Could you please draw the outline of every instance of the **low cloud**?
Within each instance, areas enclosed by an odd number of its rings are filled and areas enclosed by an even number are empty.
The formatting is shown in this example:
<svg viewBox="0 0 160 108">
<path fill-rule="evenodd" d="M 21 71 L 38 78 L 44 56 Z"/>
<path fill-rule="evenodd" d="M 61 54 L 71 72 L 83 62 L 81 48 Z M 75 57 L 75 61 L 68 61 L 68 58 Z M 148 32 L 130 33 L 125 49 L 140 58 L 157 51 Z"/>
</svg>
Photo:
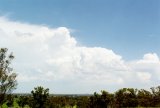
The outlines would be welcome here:
<svg viewBox="0 0 160 108">
<path fill-rule="evenodd" d="M 139 60 L 129 61 L 123 60 L 122 56 L 117 54 L 110 49 L 99 47 L 93 47 L 79 46 L 77 40 L 70 34 L 70 30 L 65 27 L 54 28 L 50 28 L 46 26 L 23 23 L 16 21 L 12 21 L 0 16 L 0 47 L 8 47 L 9 51 L 13 51 L 16 57 L 13 63 L 14 70 L 18 73 L 18 81 L 19 85 L 17 91 L 18 92 L 30 92 L 29 90 L 33 89 L 36 85 L 42 85 L 46 87 L 49 87 L 51 92 L 58 93 L 91 93 L 103 89 L 112 90 L 119 87 L 140 87 L 142 88 L 147 86 L 150 87 L 157 83 L 160 79 L 159 75 L 160 67 L 160 61 L 158 55 L 155 53 L 151 53 L 145 54 L 143 58 Z"/>
</svg>

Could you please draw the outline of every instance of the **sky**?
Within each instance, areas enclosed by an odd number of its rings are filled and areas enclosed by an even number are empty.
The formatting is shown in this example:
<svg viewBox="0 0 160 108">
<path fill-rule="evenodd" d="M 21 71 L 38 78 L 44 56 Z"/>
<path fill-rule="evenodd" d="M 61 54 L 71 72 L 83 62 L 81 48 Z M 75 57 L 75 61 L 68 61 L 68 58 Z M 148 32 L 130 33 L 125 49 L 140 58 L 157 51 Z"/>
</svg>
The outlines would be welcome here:
<svg viewBox="0 0 160 108">
<path fill-rule="evenodd" d="M 9 51 L 14 53 L 15 57 L 12 63 L 14 70 L 18 75 L 17 79 L 18 83 L 18 86 L 15 92 L 30 92 L 35 87 L 40 85 L 50 89 L 50 93 L 92 93 L 96 91 L 105 90 L 112 92 L 120 88 L 126 87 L 143 88 L 148 89 L 153 86 L 157 86 L 160 81 L 160 42 L 160 1 L 158 0 L 0 0 L 0 47 L 7 47 Z"/>
</svg>

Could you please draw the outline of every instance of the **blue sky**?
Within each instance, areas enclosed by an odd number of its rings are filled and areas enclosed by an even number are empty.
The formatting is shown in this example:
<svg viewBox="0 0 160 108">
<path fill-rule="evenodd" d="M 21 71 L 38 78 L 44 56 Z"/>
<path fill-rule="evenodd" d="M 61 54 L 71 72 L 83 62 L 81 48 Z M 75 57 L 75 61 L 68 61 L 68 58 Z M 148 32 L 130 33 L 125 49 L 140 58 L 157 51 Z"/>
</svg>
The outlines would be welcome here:
<svg viewBox="0 0 160 108">
<path fill-rule="evenodd" d="M 111 50 L 115 53 L 110 55 L 116 54 L 121 56 L 126 66 L 130 65 L 129 67 L 135 69 L 130 69 L 137 72 L 147 70 L 147 74 L 141 73 L 137 73 L 138 76 L 144 76 L 148 78 L 150 70 L 155 70 L 155 67 L 151 67 L 151 69 L 139 68 L 136 67 L 138 62 L 132 64 L 132 61 L 140 61 L 140 63 L 143 61 L 152 59 L 156 60 L 160 54 L 160 35 L 160 1 L 158 0 L 0 0 L 0 17 L 6 17 L 1 19 L 4 24 L 15 22 L 20 26 L 29 24 L 32 28 L 34 25 L 47 27 L 50 29 L 57 29 L 57 32 L 63 32 L 65 37 L 66 35 L 63 29 L 58 29 L 56 28 L 63 27 L 68 30 L 71 34 L 70 39 L 73 37 L 77 44 L 76 46 L 83 46 L 89 49 L 89 50 L 93 48 L 95 52 L 100 49 L 94 49 L 96 47 L 105 48 L 105 49 L 104 54 L 108 54 L 106 50 Z M 94 90 L 81 90 L 82 93 L 86 92 L 90 92 Z M 60 85 L 63 81 L 56 80 Z M 151 83 L 152 84 L 156 84 L 153 82 L 157 82 L 158 78 Z M 25 27 L 23 33 L 26 29 L 27 33 L 33 31 L 28 31 Z M 100 89 L 105 88 L 103 85 L 98 88 Z M 16 39 L 14 44 L 19 45 Z M 28 67 L 31 69 L 27 71 L 32 71 L 33 67 Z M 112 92 L 114 87 L 110 86 Z M 6 46 L 10 46 L 8 41 Z M 10 47 L 9 47 L 9 49 L 15 49 Z M 17 68 L 21 71 L 23 69 Z M 80 50 L 83 52 L 83 48 Z M 119 60 L 116 55 L 115 59 L 116 58 Z M 121 87 L 120 85 L 116 88 Z M 100 51 L 104 50 L 103 48 Z M 93 61 L 89 61 L 92 63 Z"/>
<path fill-rule="evenodd" d="M 53 27 L 57 27 L 62 26 L 70 28 L 76 30 L 71 34 L 82 43 L 88 46 L 97 46 L 106 47 L 112 49 L 116 52 L 122 55 L 127 59 L 132 59 L 141 57 L 144 53 L 151 52 L 157 52 L 159 55 L 160 49 L 156 46 L 159 46 L 160 36 L 159 38 L 160 30 L 159 32 L 160 24 L 160 0 L 99 0 L 55 0 L 13 0 L 0 0 L 0 11 L 1 15 L 9 15 L 9 18 L 20 21 L 37 24 L 44 24 Z"/>
</svg>

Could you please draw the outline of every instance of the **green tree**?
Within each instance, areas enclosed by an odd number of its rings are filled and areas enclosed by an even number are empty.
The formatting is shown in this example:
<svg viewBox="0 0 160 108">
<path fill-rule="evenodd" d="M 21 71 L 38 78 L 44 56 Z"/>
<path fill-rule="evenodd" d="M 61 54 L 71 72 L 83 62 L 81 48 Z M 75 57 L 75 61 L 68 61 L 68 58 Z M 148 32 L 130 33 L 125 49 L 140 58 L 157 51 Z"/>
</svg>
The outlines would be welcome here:
<svg viewBox="0 0 160 108">
<path fill-rule="evenodd" d="M 77 97 L 77 101 L 76 99 L 77 103 L 77 108 L 89 108 L 89 96 L 81 96 Z"/>
<path fill-rule="evenodd" d="M 156 86 L 158 87 L 153 87 L 151 88 L 152 94 L 152 106 L 159 107 L 160 107 L 160 86 Z"/>
<path fill-rule="evenodd" d="M 6 94 L 6 102 L 8 103 L 6 103 L 8 107 L 12 107 L 14 100 L 14 96 L 12 94 L 8 94 L 7 96 Z"/>
<path fill-rule="evenodd" d="M 108 92 L 103 90 L 102 92 L 101 90 L 101 94 L 99 94 L 95 92 L 93 96 L 90 97 L 90 107 L 93 108 L 104 108 L 111 107 L 111 104 L 113 99 L 113 95 Z"/>
<path fill-rule="evenodd" d="M 19 106 L 23 108 L 25 105 L 29 105 L 30 98 L 28 97 L 30 96 L 20 96 L 17 102 Z"/>
<path fill-rule="evenodd" d="M 0 51 L 0 106 L 4 103 L 6 95 L 7 94 L 11 93 L 12 91 L 12 90 L 16 89 L 17 83 L 16 79 L 17 75 L 17 74 L 13 72 L 13 70 L 10 66 L 12 59 L 14 59 L 14 57 L 12 53 L 7 56 L 7 53 L 8 49 L 6 48 L 1 48 Z"/>
<path fill-rule="evenodd" d="M 46 89 L 42 88 L 44 87 L 38 86 L 37 88 L 33 88 L 35 89 L 31 91 L 31 93 L 33 97 L 33 103 L 32 107 L 35 108 L 44 108 L 47 106 L 45 106 L 49 96 L 49 89 L 48 88 Z"/>
<path fill-rule="evenodd" d="M 115 103 L 117 108 L 126 107 L 137 107 L 138 106 L 137 93 L 137 89 L 129 88 L 125 88 L 118 90 L 115 94 Z"/>
<path fill-rule="evenodd" d="M 152 96 L 151 92 L 150 92 L 146 90 L 143 89 L 139 90 L 137 95 L 138 101 L 139 106 L 144 107 L 151 107 L 152 105 Z"/>
</svg>

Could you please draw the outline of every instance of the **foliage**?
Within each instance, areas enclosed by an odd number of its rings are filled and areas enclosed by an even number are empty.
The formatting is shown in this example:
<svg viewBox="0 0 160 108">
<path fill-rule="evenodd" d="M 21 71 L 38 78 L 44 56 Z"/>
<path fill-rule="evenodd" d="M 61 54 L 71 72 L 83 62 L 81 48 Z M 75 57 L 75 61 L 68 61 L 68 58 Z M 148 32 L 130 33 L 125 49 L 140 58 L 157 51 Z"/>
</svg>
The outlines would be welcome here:
<svg viewBox="0 0 160 108">
<path fill-rule="evenodd" d="M 76 101 L 77 108 L 89 108 L 90 98 L 89 96 L 81 96 L 77 97 L 77 103 Z"/>
<path fill-rule="evenodd" d="M 10 94 L 9 93 L 6 97 L 6 101 L 7 99 L 6 104 L 9 108 L 10 107 L 13 105 L 14 101 L 14 96 Z"/>
<path fill-rule="evenodd" d="M 12 90 L 16 88 L 17 83 L 16 80 L 17 74 L 13 72 L 13 70 L 10 66 L 12 59 L 14 59 L 14 57 L 12 53 L 7 56 L 7 50 L 8 52 L 7 48 L 1 48 L 0 51 L 0 105 L 2 105 L 3 104 L 5 100 L 6 94 L 7 92 L 7 94 L 12 92 Z"/>
<path fill-rule="evenodd" d="M 30 99 L 32 99 L 28 96 L 20 96 L 17 102 L 19 106 L 23 108 L 25 106 L 30 104 Z"/>
<path fill-rule="evenodd" d="M 156 107 L 159 106 L 160 106 L 160 86 L 156 86 L 158 87 L 153 87 L 151 88 L 152 94 L 152 99 L 153 97 L 152 102 L 152 106 Z"/>
<path fill-rule="evenodd" d="M 49 89 L 48 88 L 46 89 L 42 88 L 44 87 L 38 86 L 37 88 L 33 88 L 35 89 L 31 91 L 31 93 L 33 97 L 33 104 L 31 106 L 34 108 L 45 108 L 45 106 L 49 96 Z"/>
<path fill-rule="evenodd" d="M 7 102 L 3 103 L 1 107 L 0 108 L 8 108 L 7 104 L 5 103 Z"/>
<path fill-rule="evenodd" d="M 48 104 L 49 108 L 89 108 L 89 96 L 51 96 L 49 99 Z"/>
<path fill-rule="evenodd" d="M 72 97 L 64 96 L 51 96 L 48 101 L 48 104 L 49 108 L 59 108 L 70 107 L 74 107 L 76 104 L 76 98 Z"/>
<path fill-rule="evenodd" d="M 110 106 L 111 106 L 111 102 L 113 99 L 113 95 L 108 92 L 107 92 L 103 90 L 102 92 L 101 90 L 101 94 L 99 94 L 95 92 L 93 96 L 90 97 L 90 108 L 106 108 Z"/>
<path fill-rule="evenodd" d="M 115 104 L 117 108 L 126 107 L 137 107 L 138 106 L 137 95 L 137 89 L 129 88 L 125 88 L 118 90 L 115 94 Z"/>
<path fill-rule="evenodd" d="M 7 101 L 4 103 L 2 108 L 7 108 L 8 106 L 16 108 L 113 108 L 132 107 L 138 107 L 136 108 L 145 107 L 160 107 L 160 99 L 159 101 L 160 93 L 160 88 L 159 86 L 157 87 L 153 87 L 152 86 L 151 91 L 149 91 L 142 89 L 139 90 L 131 88 L 123 88 L 118 90 L 113 94 L 103 90 L 101 93 L 96 93 L 96 92 L 92 95 L 85 96 L 71 95 L 55 95 L 49 96 L 49 90 L 42 87 L 40 87 L 34 88 L 36 89 L 32 91 L 32 96 L 28 95 L 18 96 L 9 95 L 5 97 L 7 97 Z M 43 96 L 46 94 L 47 94 L 47 96 Z M 10 102 L 8 101 L 11 100 Z"/>
<path fill-rule="evenodd" d="M 150 92 L 146 90 L 143 89 L 139 90 L 137 95 L 138 101 L 138 105 L 142 107 L 153 106 L 152 103 L 152 96 L 151 92 Z"/>
</svg>

